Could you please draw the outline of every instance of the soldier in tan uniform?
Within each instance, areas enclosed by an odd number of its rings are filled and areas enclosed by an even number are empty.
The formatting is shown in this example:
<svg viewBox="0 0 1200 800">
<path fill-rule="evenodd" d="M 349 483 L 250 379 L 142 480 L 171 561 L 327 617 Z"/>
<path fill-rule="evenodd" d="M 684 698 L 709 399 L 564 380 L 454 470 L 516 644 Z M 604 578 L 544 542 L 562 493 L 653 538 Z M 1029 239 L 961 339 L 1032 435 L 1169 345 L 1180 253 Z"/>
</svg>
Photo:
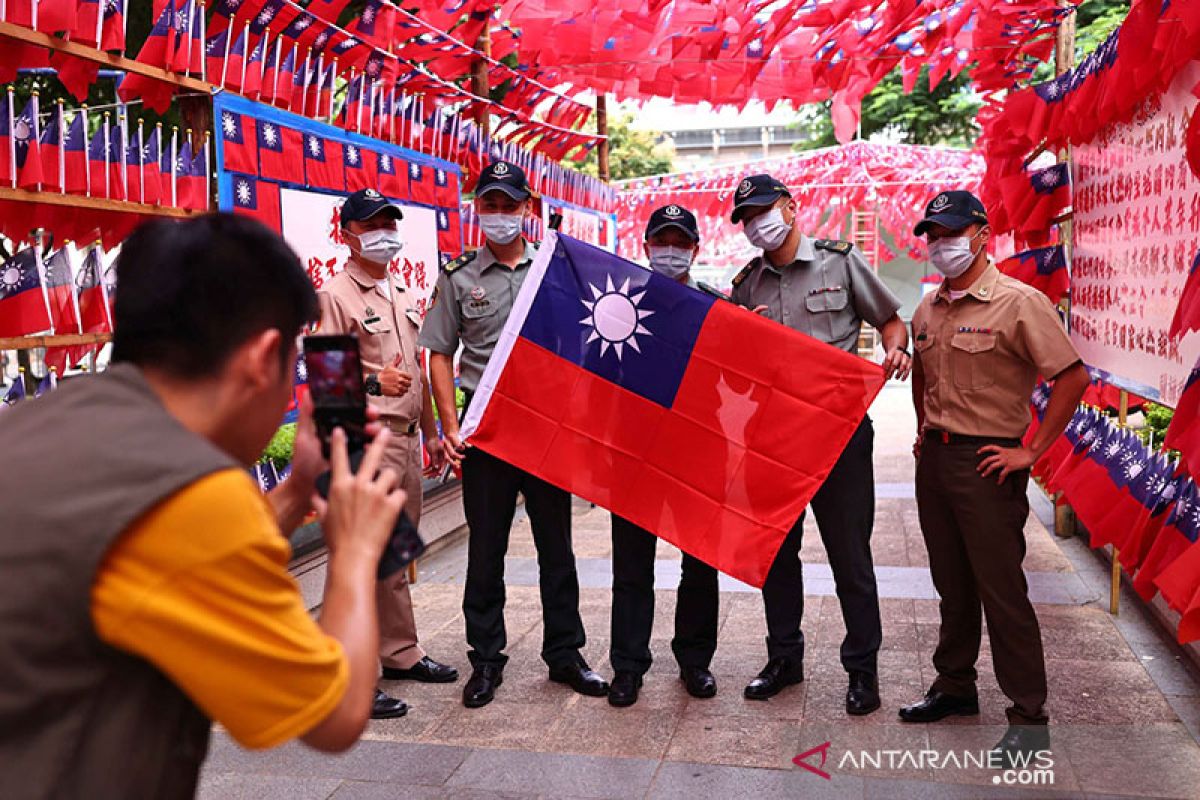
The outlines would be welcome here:
<svg viewBox="0 0 1200 800">
<path fill-rule="evenodd" d="M 1026 493 L 1030 468 L 1065 429 L 1090 379 L 1050 301 L 1036 289 L 1001 274 L 987 257 L 988 222 L 984 205 L 968 191 L 949 191 L 934 197 L 914 233 L 928 237 L 930 261 L 946 278 L 937 291 L 923 299 L 912 319 L 915 348 L 913 392 L 918 421 L 916 497 L 934 585 L 940 597 L 941 629 L 933 661 L 938 676 L 923 700 L 899 710 L 905 722 L 933 722 L 952 715 L 978 715 L 975 666 L 981 642 L 981 613 L 986 618 L 997 682 L 1013 704 L 1007 710 L 1009 729 L 994 750 L 994 766 L 1008 768 L 1017 756 L 1049 748 L 1046 675 L 1040 631 L 1021 566 L 1026 548 L 1023 530 L 1029 508 Z M 1027 448 L 1021 442 L 1030 422 L 1030 399 L 1038 374 L 1055 383 L 1042 425 Z"/>
<path fill-rule="evenodd" d="M 429 474 L 439 472 L 446 461 L 443 444 L 436 427 L 428 385 L 422 379 L 417 342 L 421 319 L 413 299 L 401 283 L 389 276 L 387 266 L 403 246 L 397 224 L 402 210 L 371 188 L 350 194 L 341 208 L 341 229 L 351 253 L 345 269 L 319 289 L 322 333 L 352 333 L 358 336 L 367 394 L 393 435 L 383 463 L 395 471 L 408 497 L 405 510 L 415 525 L 419 524 L 422 498 L 422 437 L 431 460 Z M 400 570 L 376 587 L 380 634 L 380 657 L 384 679 L 407 679 L 439 683 L 456 681 L 458 670 L 430 659 L 419 645 L 406 571 Z M 373 718 L 403 717 L 408 705 L 377 690 Z"/>
</svg>

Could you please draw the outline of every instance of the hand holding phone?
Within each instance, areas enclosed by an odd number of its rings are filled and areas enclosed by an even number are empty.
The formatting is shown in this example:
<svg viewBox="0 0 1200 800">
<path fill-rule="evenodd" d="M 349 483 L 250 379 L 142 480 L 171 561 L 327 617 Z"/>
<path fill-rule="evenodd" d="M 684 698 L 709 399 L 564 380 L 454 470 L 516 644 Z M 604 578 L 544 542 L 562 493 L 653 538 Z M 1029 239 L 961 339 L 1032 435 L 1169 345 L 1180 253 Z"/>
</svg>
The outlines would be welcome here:
<svg viewBox="0 0 1200 800">
<path fill-rule="evenodd" d="M 359 550 L 370 558 L 380 559 L 386 550 L 406 498 L 405 492 L 398 488 L 398 477 L 392 469 L 379 469 L 390 434 L 385 431 L 364 451 L 358 452 L 359 468 L 354 470 L 347 449 L 347 438 L 342 428 L 336 428 L 330 436 L 330 454 L 331 471 L 320 476 L 317 481 L 319 495 L 315 500 L 328 546 L 333 553 L 346 548 Z"/>
</svg>

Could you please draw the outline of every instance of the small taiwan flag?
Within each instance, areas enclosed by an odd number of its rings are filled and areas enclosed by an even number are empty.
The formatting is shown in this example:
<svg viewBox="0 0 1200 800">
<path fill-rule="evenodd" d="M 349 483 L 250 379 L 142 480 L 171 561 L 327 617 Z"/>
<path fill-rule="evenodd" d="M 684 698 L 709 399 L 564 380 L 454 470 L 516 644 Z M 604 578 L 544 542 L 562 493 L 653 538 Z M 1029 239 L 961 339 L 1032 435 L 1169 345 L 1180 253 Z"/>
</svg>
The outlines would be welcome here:
<svg viewBox="0 0 1200 800">
<path fill-rule="evenodd" d="M 280 190 L 277 184 L 247 175 L 231 173 L 233 201 L 233 211 L 238 214 L 253 217 L 277 232 L 281 232 Z"/>
</svg>

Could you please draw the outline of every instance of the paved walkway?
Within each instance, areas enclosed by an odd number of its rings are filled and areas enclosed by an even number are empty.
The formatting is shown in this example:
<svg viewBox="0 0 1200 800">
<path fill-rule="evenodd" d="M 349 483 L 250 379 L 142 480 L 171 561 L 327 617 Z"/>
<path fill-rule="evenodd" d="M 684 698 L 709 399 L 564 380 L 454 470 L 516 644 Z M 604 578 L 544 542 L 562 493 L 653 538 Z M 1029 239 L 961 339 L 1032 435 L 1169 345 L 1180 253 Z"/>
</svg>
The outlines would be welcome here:
<svg viewBox="0 0 1200 800">
<path fill-rule="evenodd" d="M 744 701 L 741 689 L 766 661 L 761 597 L 749 587 L 722 577 L 720 644 L 713 665 L 720 691 L 712 700 L 691 699 L 677 679 L 669 648 L 680 554 L 664 544 L 658 553 L 655 657 L 638 705 L 614 710 L 602 699 L 581 697 L 548 680 L 540 658 L 540 617 L 535 553 L 526 520 L 517 524 L 508 561 L 508 624 L 511 659 L 495 703 L 470 711 L 458 701 L 462 683 L 439 686 L 399 683 L 389 687 L 413 706 L 406 719 L 372 722 L 363 742 L 346 756 L 327 757 L 294 745 L 265 753 L 247 753 L 217 732 L 201 793 L 204 798 L 674 798 L 848 797 L 852 798 L 1065 797 L 1200 797 L 1200 681 L 1169 637 L 1154 626 L 1131 594 L 1125 594 L 1120 617 L 1107 614 L 1108 567 L 1079 540 L 1056 540 L 1047 530 L 1053 509 L 1034 487 L 1025 566 L 1043 631 L 1049 674 L 1054 774 L 1012 774 L 1009 779 L 1043 781 L 1032 788 L 1006 787 L 1000 773 L 971 763 L 1003 734 L 1005 699 L 995 683 L 986 636 L 979 664 L 981 715 L 922 727 L 899 724 L 895 709 L 920 697 L 934 676 L 929 659 L 936 640 L 938 613 L 913 497 L 911 447 L 914 425 L 907 386 L 890 385 L 875 406 L 877 509 L 873 546 L 882 601 L 884 643 L 880 658 L 883 709 L 865 718 L 848 718 L 842 707 L 846 681 L 836 654 L 844 628 L 820 539 L 811 525 L 805 541 L 806 681 L 767 702 Z M 465 566 L 465 541 L 460 540 L 423 561 L 413 594 L 425 646 L 432 655 L 467 670 L 460 603 Z M 577 501 L 574 528 L 590 663 L 607 676 L 610 599 L 608 513 Z M 793 765 L 793 757 L 828 743 L 824 766 L 817 751 L 803 760 L 830 777 Z"/>
</svg>

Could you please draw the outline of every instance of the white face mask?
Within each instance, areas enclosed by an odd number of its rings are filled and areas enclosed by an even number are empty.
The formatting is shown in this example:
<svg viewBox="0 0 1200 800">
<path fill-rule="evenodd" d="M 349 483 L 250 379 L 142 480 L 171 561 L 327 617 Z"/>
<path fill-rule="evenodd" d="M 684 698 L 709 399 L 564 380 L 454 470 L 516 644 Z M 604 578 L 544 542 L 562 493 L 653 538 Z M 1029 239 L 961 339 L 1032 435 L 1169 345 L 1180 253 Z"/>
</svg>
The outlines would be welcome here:
<svg viewBox="0 0 1200 800">
<path fill-rule="evenodd" d="M 744 227 L 744 233 L 749 242 L 755 247 L 759 248 L 766 252 L 774 251 L 780 247 L 792 229 L 792 225 L 784 221 L 781 208 L 775 208 L 770 211 L 755 218 L 746 223 Z"/>
<path fill-rule="evenodd" d="M 679 280 L 687 275 L 693 260 L 693 253 L 692 249 L 669 246 L 656 246 L 650 245 L 648 249 L 650 266 L 652 270 L 673 280 Z"/>
<path fill-rule="evenodd" d="M 513 241 L 521 234 L 524 218 L 523 214 L 503 214 L 499 213 L 487 214 L 480 213 L 479 218 L 479 224 L 484 234 L 488 240 L 501 244 L 507 244 Z"/>
<path fill-rule="evenodd" d="M 403 247 L 404 243 L 398 231 L 387 229 L 367 231 L 356 235 L 359 243 L 361 257 L 376 264 L 388 264 L 400 251 Z"/>
<path fill-rule="evenodd" d="M 931 264 L 948 279 L 957 278 L 969 270 L 979 252 L 972 250 L 971 242 L 985 230 L 981 229 L 974 237 L 960 237 L 940 238 L 928 244 L 928 254 Z"/>
</svg>

